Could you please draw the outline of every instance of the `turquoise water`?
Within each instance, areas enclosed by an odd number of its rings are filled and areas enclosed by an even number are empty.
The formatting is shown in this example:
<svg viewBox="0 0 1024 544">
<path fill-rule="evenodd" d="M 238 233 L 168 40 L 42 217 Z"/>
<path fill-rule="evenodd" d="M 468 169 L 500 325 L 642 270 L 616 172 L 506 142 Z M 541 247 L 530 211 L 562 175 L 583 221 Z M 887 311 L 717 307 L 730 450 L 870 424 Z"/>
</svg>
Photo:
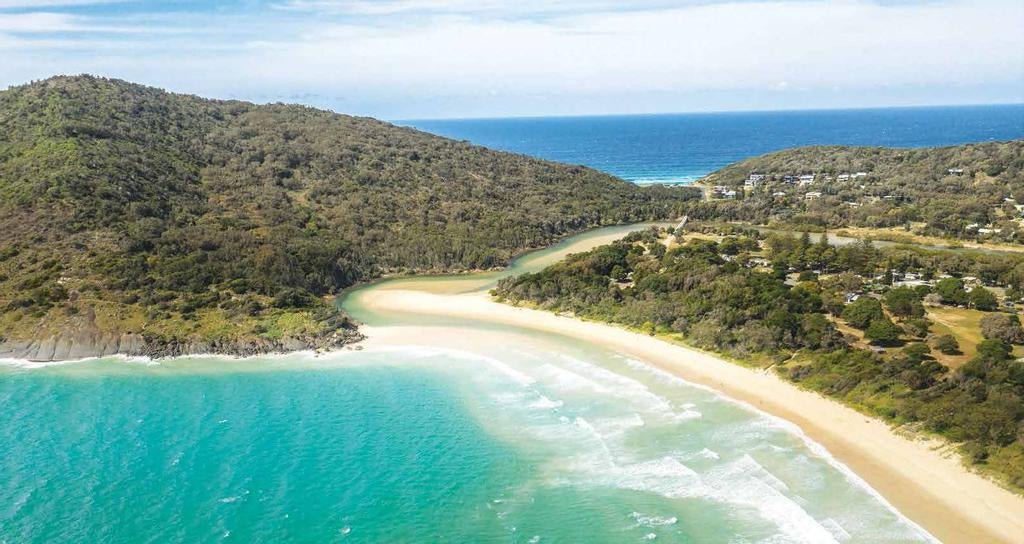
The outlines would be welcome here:
<svg viewBox="0 0 1024 544">
<path fill-rule="evenodd" d="M 793 426 L 616 353 L 566 337 L 477 322 L 435 321 L 420 316 L 367 314 L 354 296 L 346 308 L 397 338 L 327 355 L 298 354 L 240 360 L 202 357 L 158 361 L 111 359 L 48 365 L 6 361 L 0 367 L 0 543 L 101 542 L 357 542 L 361 543 L 492 542 L 848 543 L 926 542 L 933 540 Z M 366 290 L 416 286 L 452 293 L 485 288 L 501 274 L 380 283 Z M 514 270 L 532 270 L 580 247 L 629 230 L 617 227 L 587 234 L 516 261 Z"/>
<path fill-rule="evenodd" d="M 1 423 L 0 542 L 644 542 L 919 542 L 928 538 L 785 423 L 759 414 L 630 359 L 555 337 L 504 335 L 514 340 L 493 348 L 449 349 L 415 346 L 348 352 L 316 359 L 306 355 L 246 361 L 178 360 L 155 364 L 110 360 L 34 369 L 7 369 L 0 380 L 0 400 L 8 413 Z M 440 336 L 475 335 L 471 330 L 437 329 Z"/>
<path fill-rule="evenodd" d="M 1024 138 L 1024 105 L 1013 105 L 768 112 L 756 112 L 493 119 L 407 121 L 402 123 L 430 132 L 490 147 L 568 163 L 585 165 L 637 182 L 684 182 L 691 181 L 738 160 L 786 148 L 808 145 L 858 145 L 900 147 L 942 146 L 955 144 Z"/>
<path fill-rule="evenodd" d="M 191 375 L 145 368 L 108 368 L 125 363 L 95 364 L 93 374 L 65 376 L 59 370 L 6 375 L 0 385 L 0 403 L 10 409 L 0 425 L 4 454 L 0 459 L 0 542 L 315 542 L 339 541 L 349 535 L 359 542 L 416 541 L 440 527 L 451 527 L 462 537 L 500 538 L 504 530 L 487 508 L 492 492 L 521 478 L 530 468 L 471 421 L 435 375 L 399 369 L 295 370 Z"/>
</svg>

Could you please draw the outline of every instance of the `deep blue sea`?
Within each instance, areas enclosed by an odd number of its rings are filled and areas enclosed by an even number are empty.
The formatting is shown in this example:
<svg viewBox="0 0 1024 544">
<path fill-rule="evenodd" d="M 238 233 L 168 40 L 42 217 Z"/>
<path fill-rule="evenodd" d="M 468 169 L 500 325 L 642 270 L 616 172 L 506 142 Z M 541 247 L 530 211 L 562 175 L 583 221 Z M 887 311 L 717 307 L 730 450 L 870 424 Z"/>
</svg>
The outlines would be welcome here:
<svg viewBox="0 0 1024 544">
<path fill-rule="evenodd" d="M 973 142 L 997 141 L 1024 138 L 1024 104 L 1014 105 L 771 112 L 717 113 L 610 116 L 403 121 L 399 123 L 433 133 L 493 148 L 571 164 L 583 164 L 636 182 L 670 182 L 691 181 L 738 160 L 790 147 L 824 144 L 905 147 L 942 146 Z"/>
</svg>

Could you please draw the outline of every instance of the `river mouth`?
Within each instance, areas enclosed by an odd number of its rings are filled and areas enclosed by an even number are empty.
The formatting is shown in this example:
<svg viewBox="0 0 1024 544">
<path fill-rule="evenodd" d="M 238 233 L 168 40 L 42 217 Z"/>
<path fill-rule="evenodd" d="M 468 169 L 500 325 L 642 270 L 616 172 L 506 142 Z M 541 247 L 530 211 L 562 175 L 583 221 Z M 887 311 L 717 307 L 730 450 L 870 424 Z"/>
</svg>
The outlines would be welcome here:
<svg viewBox="0 0 1024 544">
<path fill-rule="evenodd" d="M 0 399 L 13 415 L 0 422 L 0 442 L 13 445 L 0 460 L 0 473 L 18 475 L 0 483 L 0 541 L 82 541 L 132 542 L 165 538 L 170 526 L 181 541 L 528 542 L 928 542 L 932 538 L 793 426 L 599 344 L 539 329 L 447 311 L 457 300 L 488 304 L 486 290 L 504 275 L 540 269 L 570 253 L 612 241 L 639 226 L 622 226 L 590 232 L 516 261 L 508 271 L 449 277 L 391 279 L 352 291 L 342 298 L 343 307 L 364 324 L 367 340 L 354 347 L 327 354 L 302 353 L 245 359 L 190 357 L 153 362 L 106 359 L 34 369 L 0 369 Z M 384 305 L 407 293 L 428 297 L 424 306 Z"/>
</svg>

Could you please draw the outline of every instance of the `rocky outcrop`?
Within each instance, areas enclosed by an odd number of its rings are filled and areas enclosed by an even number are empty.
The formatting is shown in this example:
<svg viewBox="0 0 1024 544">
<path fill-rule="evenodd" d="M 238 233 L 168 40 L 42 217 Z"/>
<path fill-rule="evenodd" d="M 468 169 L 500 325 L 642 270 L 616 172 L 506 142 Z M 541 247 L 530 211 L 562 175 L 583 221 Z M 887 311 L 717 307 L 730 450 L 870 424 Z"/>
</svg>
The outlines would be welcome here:
<svg viewBox="0 0 1024 544">
<path fill-rule="evenodd" d="M 210 340 L 195 339 L 191 340 L 148 338 L 142 335 L 129 333 L 121 334 L 108 333 L 92 334 L 79 331 L 68 331 L 46 338 L 0 342 L 0 358 L 26 359 L 32 361 L 56 361 L 116 355 L 141 356 L 153 358 L 174 357 L 193 354 L 218 354 L 243 357 L 265 354 L 309 350 L 325 350 L 336 349 L 364 338 L 355 329 L 340 329 L 327 335 L 288 337 L 278 340 L 259 337 Z"/>
<path fill-rule="evenodd" d="M 58 333 L 27 339 L 0 339 L 0 358 L 22 359 L 47 362 L 116 355 L 143 356 L 153 358 L 174 357 L 193 354 L 218 354 L 243 357 L 265 354 L 309 350 L 331 350 L 360 340 L 364 337 L 350 324 L 321 335 L 304 335 L 273 339 L 256 336 L 225 339 L 206 340 L 201 338 L 169 339 L 133 333 L 122 333 L 102 331 L 96 326 L 91 312 L 87 312 L 81 319 Z"/>
</svg>

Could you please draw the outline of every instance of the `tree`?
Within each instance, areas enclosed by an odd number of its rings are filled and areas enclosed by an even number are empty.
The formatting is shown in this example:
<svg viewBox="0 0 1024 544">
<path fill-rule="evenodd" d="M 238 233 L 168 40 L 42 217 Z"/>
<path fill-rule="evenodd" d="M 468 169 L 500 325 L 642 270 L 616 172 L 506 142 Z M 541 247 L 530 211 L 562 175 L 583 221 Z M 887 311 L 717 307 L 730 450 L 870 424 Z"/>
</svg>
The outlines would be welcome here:
<svg viewBox="0 0 1024 544">
<path fill-rule="evenodd" d="M 865 338 L 878 345 L 892 345 L 898 342 L 901 330 L 890 319 L 883 317 L 872 319 L 865 332 Z"/>
<path fill-rule="evenodd" d="M 967 294 L 964 288 L 963 281 L 957 278 L 946 278 L 939 281 L 936 285 L 936 292 L 941 298 L 944 304 L 962 305 L 967 303 Z"/>
<path fill-rule="evenodd" d="M 985 338 L 998 340 L 1010 344 L 1019 344 L 1024 343 L 1024 331 L 1016 315 L 1000 313 L 986 315 L 980 320 L 981 332 Z"/>
<path fill-rule="evenodd" d="M 998 305 L 995 295 L 989 290 L 983 287 L 978 286 L 969 293 L 969 301 L 971 306 L 978 310 L 985 311 L 993 311 L 997 309 Z"/>
<path fill-rule="evenodd" d="M 801 325 L 803 343 L 812 349 L 823 349 L 832 348 L 843 345 L 842 334 L 837 330 L 832 322 L 819 313 L 810 313 L 804 315 Z"/>
<path fill-rule="evenodd" d="M 915 342 L 906 345 L 902 350 L 903 354 L 910 360 L 919 363 L 929 357 L 930 349 L 928 345 L 922 342 Z"/>
<path fill-rule="evenodd" d="M 911 318 L 906 320 L 902 323 L 903 327 L 907 334 L 914 337 L 923 338 L 927 336 L 932 322 L 925 318 L 921 317 L 919 318 Z"/>
<path fill-rule="evenodd" d="M 801 282 L 814 281 L 817 279 L 817 275 L 813 272 L 809 270 L 802 270 L 798 276 L 797 281 Z"/>
<path fill-rule="evenodd" d="M 1000 364 L 1009 359 L 1013 348 L 1009 344 L 997 339 L 986 339 L 979 343 L 977 347 L 977 354 L 961 368 L 962 373 L 967 376 L 981 379 L 985 379 L 992 370 L 1000 366 Z"/>
<path fill-rule="evenodd" d="M 937 336 L 934 341 L 934 347 L 940 352 L 946 355 L 955 355 L 960 354 L 960 345 L 956 338 L 951 335 L 948 334 Z"/>
<path fill-rule="evenodd" d="M 867 328 L 873 320 L 879 319 L 885 317 L 881 305 L 876 299 L 863 297 L 846 306 L 844 310 L 842 316 L 851 326 L 862 330 Z"/>
<path fill-rule="evenodd" d="M 904 318 L 913 317 L 922 317 L 924 314 L 924 308 L 917 294 L 913 289 L 906 287 L 898 287 L 888 291 L 885 296 L 885 302 L 886 306 L 893 315 Z"/>
</svg>

